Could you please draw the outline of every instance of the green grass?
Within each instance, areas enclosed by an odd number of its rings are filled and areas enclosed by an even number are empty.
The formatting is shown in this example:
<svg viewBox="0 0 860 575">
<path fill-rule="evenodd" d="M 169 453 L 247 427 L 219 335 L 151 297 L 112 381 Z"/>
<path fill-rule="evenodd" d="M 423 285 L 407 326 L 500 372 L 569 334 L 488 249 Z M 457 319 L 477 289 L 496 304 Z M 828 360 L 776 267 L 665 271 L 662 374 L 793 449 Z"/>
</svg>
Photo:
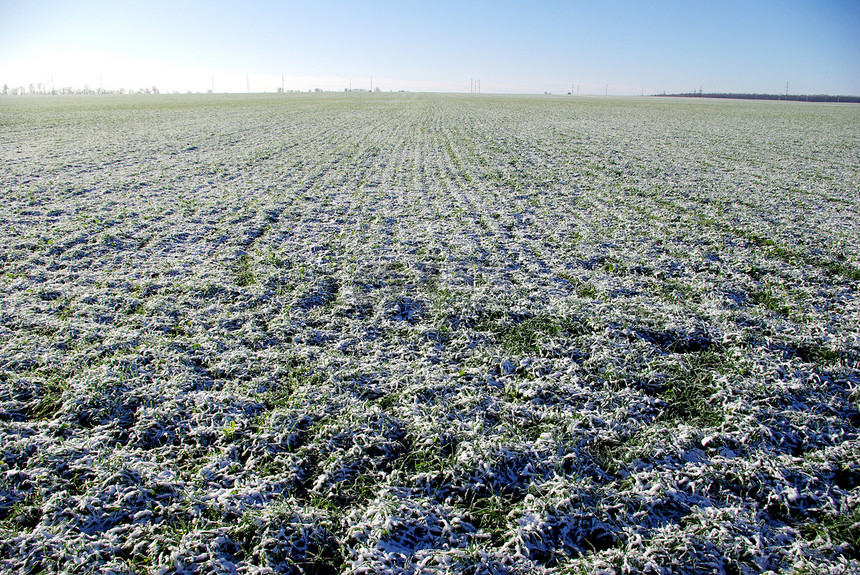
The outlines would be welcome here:
<svg viewBox="0 0 860 575">
<path fill-rule="evenodd" d="M 502 332 L 500 339 L 503 346 L 512 353 L 520 355 L 540 355 L 546 353 L 547 344 L 550 340 L 580 333 L 581 327 L 575 320 L 562 318 L 555 318 L 547 316 L 536 316 L 515 324 Z"/>
<path fill-rule="evenodd" d="M 475 527 L 487 533 L 493 542 L 498 544 L 504 541 L 504 536 L 509 527 L 508 517 L 513 507 L 513 503 L 498 495 L 491 496 L 475 500 L 468 508 L 468 513 Z"/>
<path fill-rule="evenodd" d="M 280 407 L 290 407 L 295 393 L 302 389 L 310 388 L 325 381 L 325 374 L 314 369 L 311 363 L 299 358 L 292 358 L 286 362 L 284 371 L 277 380 L 276 384 L 263 392 L 261 400 L 268 409 L 274 409 Z"/>
<path fill-rule="evenodd" d="M 236 285 L 243 287 L 251 286 L 256 283 L 256 277 L 252 267 L 252 261 L 249 256 L 243 255 L 237 259 L 232 268 Z"/>
<path fill-rule="evenodd" d="M 66 388 L 65 384 L 60 379 L 51 379 L 45 383 L 42 388 L 38 402 L 31 411 L 31 415 L 34 419 L 46 421 L 54 418 L 56 413 L 62 408 L 63 400 L 63 394 Z"/>
<path fill-rule="evenodd" d="M 560 272 L 558 277 L 571 283 L 574 287 L 575 292 L 579 297 L 587 299 L 596 299 L 599 293 L 595 287 L 589 282 L 580 280 L 579 278 L 565 272 Z"/>
<path fill-rule="evenodd" d="M 721 354 L 715 351 L 704 351 L 686 355 L 680 364 L 674 365 L 668 370 L 666 386 L 663 396 L 668 405 L 666 416 L 672 419 L 705 427 L 715 426 L 723 423 L 724 415 L 719 407 L 713 403 L 712 398 L 716 390 L 714 375 L 732 369 Z"/>
<path fill-rule="evenodd" d="M 37 525 L 42 516 L 41 506 L 43 502 L 41 498 L 32 491 L 25 498 L 18 501 L 9 508 L 1 510 L 5 512 L 5 516 L 0 522 L 0 531 L 7 531 L 13 533 L 19 532 L 23 529 L 31 529 Z"/>
<path fill-rule="evenodd" d="M 845 558 L 860 559 L 860 510 L 856 510 L 852 513 L 842 513 L 830 515 L 825 515 L 816 521 L 812 521 L 801 525 L 799 530 L 804 537 L 811 540 L 818 537 L 838 545 L 849 545 L 850 549 Z"/>
<path fill-rule="evenodd" d="M 758 304 L 763 306 L 773 312 L 783 316 L 788 316 L 791 311 L 791 307 L 782 300 L 771 286 L 766 286 L 760 290 L 754 290 L 750 292 L 750 299 Z"/>
<path fill-rule="evenodd" d="M 860 269 L 847 264 L 831 261 L 822 261 L 818 263 L 824 270 L 832 275 L 836 275 L 841 276 L 848 280 L 860 282 Z"/>
</svg>

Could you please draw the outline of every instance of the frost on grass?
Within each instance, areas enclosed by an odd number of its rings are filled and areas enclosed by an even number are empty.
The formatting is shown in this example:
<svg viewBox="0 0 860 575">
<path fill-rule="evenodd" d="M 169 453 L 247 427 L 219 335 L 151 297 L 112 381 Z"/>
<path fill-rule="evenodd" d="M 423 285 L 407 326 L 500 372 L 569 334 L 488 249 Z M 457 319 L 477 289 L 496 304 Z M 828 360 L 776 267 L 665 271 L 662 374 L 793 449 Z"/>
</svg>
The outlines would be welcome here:
<svg viewBox="0 0 860 575">
<path fill-rule="evenodd" d="M 0 534 L 0 565 L 8 572 L 486 573 L 855 572 L 860 568 L 860 409 L 859 209 L 860 117 L 856 107 L 752 102 L 621 101 L 400 95 L 296 96 L 74 100 L 2 100 L 3 204 L 0 208 Z"/>
</svg>

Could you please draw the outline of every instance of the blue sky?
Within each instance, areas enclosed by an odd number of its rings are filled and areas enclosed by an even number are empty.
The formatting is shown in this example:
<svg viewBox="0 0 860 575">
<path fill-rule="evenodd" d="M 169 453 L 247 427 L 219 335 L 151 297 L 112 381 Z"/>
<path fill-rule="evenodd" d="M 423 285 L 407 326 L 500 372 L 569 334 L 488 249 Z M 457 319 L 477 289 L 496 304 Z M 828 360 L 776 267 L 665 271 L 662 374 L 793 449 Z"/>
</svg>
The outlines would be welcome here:
<svg viewBox="0 0 860 575">
<path fill-rule="evenodd" d="M 470 79 L 481 79 L 482 92 L 541 93 L 570 91 L 572 85 L 585 94 L 629 94 L 687 91 L 784 92 L 787 81 L 791 93 L 860 94 L 860 2 L 854 1 L 612 1 L 600 2 L 454 1 L 414 2 L 410 0 L 351 2 L 333 0 L 301 1 L 112 1 L 0 0 L 0 82 L 13 86 L 35 84 L 113 89 L 157 86 L 164 91 L 206 91 L 214 84 L 216 91 L 273 91 L 283 83 L 287 89 L 328 89 L 361 88 L 378 87 L 384 90 L 470 91 Z"/>
</svg>

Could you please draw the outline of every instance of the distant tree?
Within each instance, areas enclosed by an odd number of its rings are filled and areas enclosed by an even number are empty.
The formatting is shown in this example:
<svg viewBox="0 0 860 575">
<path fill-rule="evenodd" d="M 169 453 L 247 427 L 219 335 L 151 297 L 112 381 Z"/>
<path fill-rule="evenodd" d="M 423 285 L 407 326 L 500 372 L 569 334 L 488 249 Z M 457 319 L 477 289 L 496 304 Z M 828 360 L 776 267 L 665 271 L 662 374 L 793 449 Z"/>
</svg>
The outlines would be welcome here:
<svg viewBox="0 0 860 575">
<path fill-rule="evenodd" d="M 8 85 L 4 83 L 3 88 L 3 95 L 8 95 L 9 91 L 9 89 Z"/>
</svg>

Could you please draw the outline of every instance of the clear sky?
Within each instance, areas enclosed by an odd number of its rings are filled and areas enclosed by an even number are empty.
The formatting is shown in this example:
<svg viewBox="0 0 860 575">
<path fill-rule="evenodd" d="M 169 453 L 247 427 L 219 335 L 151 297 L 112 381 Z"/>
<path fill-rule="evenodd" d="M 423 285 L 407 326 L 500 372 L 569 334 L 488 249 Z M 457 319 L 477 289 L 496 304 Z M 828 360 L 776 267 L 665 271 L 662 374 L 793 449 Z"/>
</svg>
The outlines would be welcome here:
<svg viewBox="0 0 860 575">
<path fill-rule="evenodd" d="M 860 0 L 684 0 L 528 1 L 484 0 L 386 1 L 307 0 L 230 2 L 218 0 L 128 1 L 120 0 L 0 0 L 0 84 L 18 86 L 131 88 L 158 86 L 163 91 L 217 91 L 276 91 L 283 75 L 285 89 L 343 89 L 375 86 L 383 90 L 470 91 L 471 79 L 480 79 L 482 92 L 567 93 L 574 86 L 583 94 L 631 94 L 692 91 L 784 93 L 788 81 L 789 92 L 860 95 Z"/>
</svg>

